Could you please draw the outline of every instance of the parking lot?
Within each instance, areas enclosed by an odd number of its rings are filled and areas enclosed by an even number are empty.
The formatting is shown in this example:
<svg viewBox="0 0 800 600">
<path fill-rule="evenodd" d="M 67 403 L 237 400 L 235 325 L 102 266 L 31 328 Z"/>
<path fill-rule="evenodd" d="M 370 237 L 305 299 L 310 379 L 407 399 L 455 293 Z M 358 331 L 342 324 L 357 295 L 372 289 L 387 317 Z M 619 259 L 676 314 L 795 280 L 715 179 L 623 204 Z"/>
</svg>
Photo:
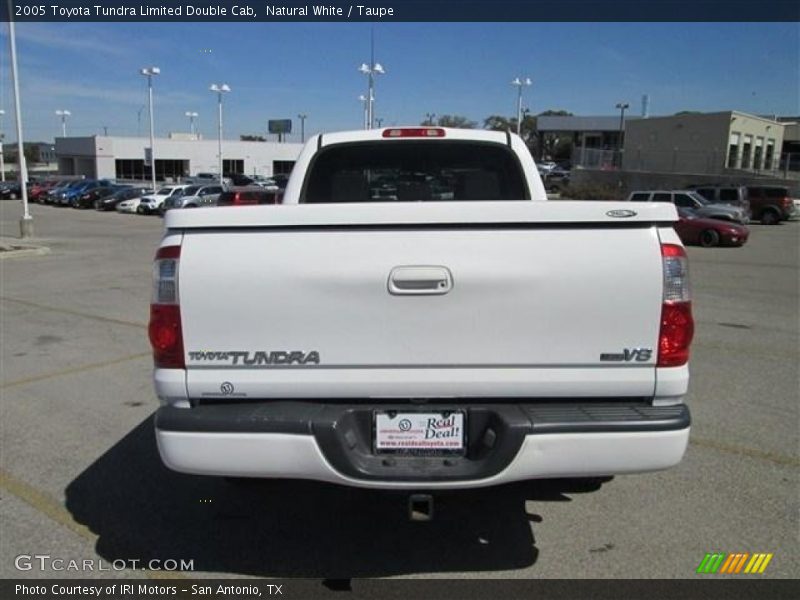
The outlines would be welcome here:
<svg viewBox="0 0 800 600">
<path fill-rule="evenodd" d="M 274 481 L 243 485 L 170 472 L 161 466 L 150 422 L 156 403 L 151 384 L 151 361 L 146 333 L 152 258 L 164 224 L 159 218 L 32 205 L 37 242 L 51 249 L 47 255 L 0 258 L 0 309 L 2 332 L 1 499 L 0 578 L 72 577 L 241 576 L 340 578 L 377 576 L 551 578 L 691 578 L 706 552 L 774 552 L 764 577 L 795 577 L 800 571 L 798 469 L 798 381 L 800 222 L 751 227 L 750 241 L 742 248 L 690 248 L 696 331 L 691 367 L 692 440 L 683 463 L 668 472 L 615 478 L 604 482 L 548 481 L 440 495 L 432 523 L 411 523 L 406 518 L 405 496 L 302 482 Z M 20 554 L 127 562 L 124 570 L 82 572 L 15 568 L 15 558 Z M 0 202 L 0 233 L 4 240 L 17 237 L 20 201 Z M 193 571 L 157 572 L 151 560 L 193 560 Z"/>
</svg>

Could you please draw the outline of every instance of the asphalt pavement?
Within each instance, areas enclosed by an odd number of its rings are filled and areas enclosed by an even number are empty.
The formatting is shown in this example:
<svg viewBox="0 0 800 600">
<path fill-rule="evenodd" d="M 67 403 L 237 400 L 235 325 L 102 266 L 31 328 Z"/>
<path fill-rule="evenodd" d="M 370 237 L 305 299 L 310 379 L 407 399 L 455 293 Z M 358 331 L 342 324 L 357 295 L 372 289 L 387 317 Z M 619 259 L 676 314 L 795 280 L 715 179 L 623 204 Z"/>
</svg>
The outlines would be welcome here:
<svg viewBox="0 0 800 600">
<path fill-rule="evenodd" d="M 156 403 L 151 384 L 151 361 L 146 333 L 152 258 L 164 225 L 159 218 L 33 205 L 36 242 L 50 252 L 0 258 L 0 407 L 0 577 L 237 577 L 248 576 L 336 578 L 384 576 L 476 578 L 692 578 L 706 552 L 765 552 L 775 554 L 762 577 L 796 577 L 800 570 L 798 457 L 798 364 L 800 221 L 770 227 L 753 224 L 749 243 L 743 248 L 689 249 L 696 327 L 691 368 L 692 438 L 684 462 L 669 471 L 597 481 L 547 481 L 440 495 L 433 522 L 408 522 L 405 495 L 302 482 L 272 481 L 245 485 L 173 473 L 163 467 L 157 455 L 151 422 Z M 43 555 L 92 562 L 93 571 L 54 571 L 51 565 L 20 570 L 19 555 Z M 18 235 L 19 201 L 0 201 L 0 241 L 8 242 Z M 157 571 L 168 560 L 191 561 L 191 570 Z"/>
</svg>

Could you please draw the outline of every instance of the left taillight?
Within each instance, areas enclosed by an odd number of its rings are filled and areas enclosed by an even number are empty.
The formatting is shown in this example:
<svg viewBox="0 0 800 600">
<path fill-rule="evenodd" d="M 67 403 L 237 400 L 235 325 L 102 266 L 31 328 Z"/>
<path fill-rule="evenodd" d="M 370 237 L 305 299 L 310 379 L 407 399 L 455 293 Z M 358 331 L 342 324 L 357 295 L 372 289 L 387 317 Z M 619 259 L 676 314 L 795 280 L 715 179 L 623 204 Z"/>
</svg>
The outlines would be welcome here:
<svg viewBox="0 0 800 600">
<path fill-rule="evenodd" d="M 689 285 L 688 262 L 684 248 L 676 244 L 662 244 L 663 292 L 657 366 L 662 367 L 673 367 L 685 365 L 689 359 L 689 350 L 694 332 L 694 323 L 691 308 L 691 298 Z"/>
<path fill-rule="evenodd" d="M 148 329 L 149 338 L 153 351 L 155 366 L 159 368 L 185 369 L 185 362 L 182 335 L 178 285 L 180 246 L 165 246 L 158 249 L 153 266 L 153 293 L 150 309 L 150 319 Z"/>
</svg>

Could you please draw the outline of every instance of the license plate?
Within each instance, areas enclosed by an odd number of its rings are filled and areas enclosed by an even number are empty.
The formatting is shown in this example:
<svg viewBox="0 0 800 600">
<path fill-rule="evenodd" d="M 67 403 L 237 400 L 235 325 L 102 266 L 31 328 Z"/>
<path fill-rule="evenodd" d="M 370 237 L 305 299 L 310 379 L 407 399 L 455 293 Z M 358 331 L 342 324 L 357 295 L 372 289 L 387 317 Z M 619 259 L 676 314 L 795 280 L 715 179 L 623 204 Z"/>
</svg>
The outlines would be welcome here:
<svg viewBox="0 0 800 600">
<path fill-rule="evenodd" d="M 462 411 L 446 412 L 410 412 L 376 411 L 374 421 L 374 450 L 379 453 L 442 454 L 463 454 L 465 450 L 465 415 Z"/>
</svg>

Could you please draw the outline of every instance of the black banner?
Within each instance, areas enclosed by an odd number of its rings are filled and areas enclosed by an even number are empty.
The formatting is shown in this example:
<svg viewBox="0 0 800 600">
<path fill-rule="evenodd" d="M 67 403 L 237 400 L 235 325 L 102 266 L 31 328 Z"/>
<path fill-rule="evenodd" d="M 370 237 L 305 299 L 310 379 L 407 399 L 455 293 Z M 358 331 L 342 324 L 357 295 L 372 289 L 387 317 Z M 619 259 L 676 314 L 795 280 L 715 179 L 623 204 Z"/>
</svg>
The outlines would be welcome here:
<svg viewBox="0 0 800 600">
<path fill-rule="evenodd" d="M 248 600 L 252 598 L 278 598 L 295 599 L 318 598 L 354 598 L 462 600 L 484 598 L 522 599 L 607 600 L 633 599 L 662 600 L 731 600 L 794 600 L 800 593 L 800 586 L 796 580 L 742 579 L 715 579 L 706 577 L 692 580 L 600 580 L 440 579 L 422 580 L 334 579 L 320 580 L 298 579 L 229 579 L 225 580 L 185 579 L 76 580 L 0 580 L 0 598 L 6 600 L 28 598 L 42 600 L 70 600 L 92 598 L 103 600 L 157 600 L 199 598 Z"/>
<path fill-rule="evenodd" d="M 322 22 L 403 22 L 426 21 L 453 22 L 555 22 L 574 21 L 595 22 L 680 21 L 739 22 L 746 21 L 767 22 L 800 20 L 800 3 L 795 0 L 764 0 L 760 2 L 749 0 L 556 0 L 379 0 L 362 4 L 330 0 L 318 3 L 292 1 L 274 2 L 267 0 L 77 0 L 0 0 L 4 5 L 1 19 L 8 20 L 8 7 L 17 22 L 135 22 L 139 21 L 184 22 L 188 21 L 265 22 L 315 21 Z"/>
</svg>

